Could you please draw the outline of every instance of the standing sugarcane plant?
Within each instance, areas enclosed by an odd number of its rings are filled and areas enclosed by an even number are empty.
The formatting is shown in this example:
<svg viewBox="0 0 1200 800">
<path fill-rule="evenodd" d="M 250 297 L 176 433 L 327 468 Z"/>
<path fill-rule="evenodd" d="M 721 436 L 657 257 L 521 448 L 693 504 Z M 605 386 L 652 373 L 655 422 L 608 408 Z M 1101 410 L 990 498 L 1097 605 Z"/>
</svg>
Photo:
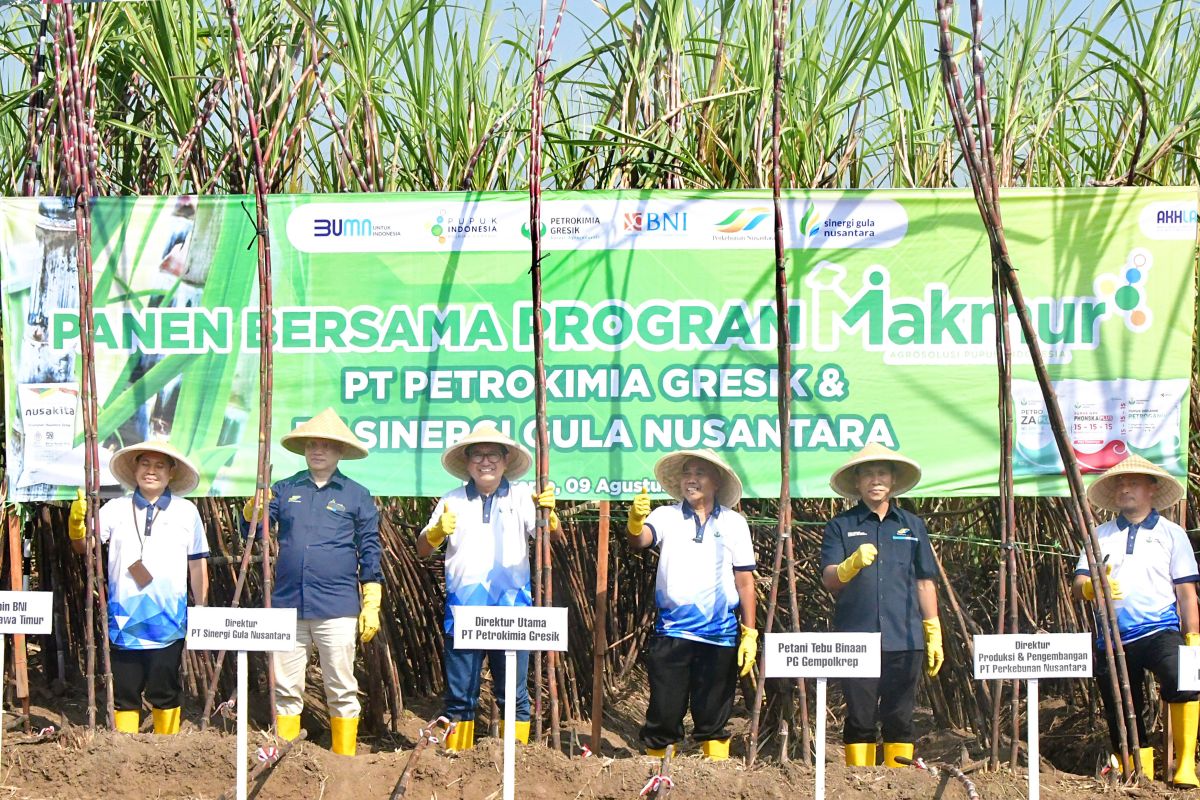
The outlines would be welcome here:
<svg viewBox="0 0 1200 800">
<path fill-rule="evenodd" d="M 541 238 L 541 202 L 542 156 L 546 70 L 565 12 L 566 0 L 562 0 L 549 40 L 545 36 L 546 4 L 543 0 L 540 12 L 534 74 L 531 91 L 531 113 L 529 155 L 529 180 L 533 351 L 535 364 L 535 394 L 537 489 L 539 495 L 546 490 L 549 482 L 549 439 L 546 405 L 546 376 L 545 372 L 542 309 Z M 552 549 L 548 534 L 549 512 L 538 505 L 535 543 L 535 598 L 537 605 L 550 605 L 553 599 Z M 556 653 L 551 651 L 547 653 L 547 683 L 550 709 L 551 746 L 556 750 L 560 748 L 556 670 Z M 540 651 L 534 651 L 535 682 L 534 713 L 535 738 L 541 739 L 541 704 L 542 664 Z"/>
<path fill-rule="evenodd" d="M 1106 571 L 1098 558 L 1100 548 L 1095 532 L 1095 521 L 1088 504 L 1078 464 L 1021 287 L 1007 248 L 999 199 L 999 185 L 991 144 L 991 123 L 982 55 L 982 0 L 972 0 L 973 69 L 978 136 L 972 131 L 972 122 L 966 108 L 965 94 L 955 61 L 951 31 L 954 0 L 936 0 L 939 29 L 939 52 L 943 82 L 958 141 L 989 241 L 994 277 L 1000 288 L 995 297 L 997 304 L 1007 292 L 1024 335 L 1068 482 L 1072 501 L 1069 515 L 1079 539 L 1083 542 L 1097 600 L 1096 606 L 1114 697 L 1119 697 L 1123 712 L 1117 715 L 1121 772 L 1130 775 L 1130 754 L 1140 748 L 1126 662 Z M 1007 308 L 1001 317 L 997 308 L 996 326 L 1008 325 Z M 1140 775 L 1140 759 L 1132 759 L 1132 775 Z M 1003 351 L 1008 338 L 998 336 L 998 346 Z M 1008 362 L 1000 363 L 1002 386 Z M 1009 570 L 1015 575 L 1015 561 L 1009 561 Z M 1015 603 L 1015 591 L 1010 591 L 1010 602 Z M 1011 462 L 1011 450 L 1004 451 Z M 1014 757 L 1016 735 L 1014 718 Z M 1011 476 L 1011 463 L 1006 468 Z"/>
<path fill-rule="evenodd" d="M 772 0 L 773 46 L 772 134 L 771 141 L 774 226 L 775 282 L 776 295 L 778 382 L 778 420 L 780 435 L 780 467 L 781 475 L 777 531 L 764 633 L 764 637 L 772 631 L 777 604 L 783 557 L 786 548 L 792 627 L 796 628 L 798 621 L 795 597 L 794 558 L 791 536 L 790 460 L 791 438 L 791 345 L 788 312 L 789 296 L 781 194 L 782 170 L 780 161 L 781 145 L 781 111 L 785 31 L 789 4 L 784 0 Z M 760 660 L 751 714 L 747 765 L 752 766 L 757 758 L 761 709 L 766 685 L 766 658 Z M 787 760 L 787 737 L 785 733 L 782 758 Z M 790 722 L 785 717 L 781 723 L 781 731 Z M 807 755 L 807 741 L 803 748 Z M 804 728 L 807 733 L 807 719 Z"/>
</svg>

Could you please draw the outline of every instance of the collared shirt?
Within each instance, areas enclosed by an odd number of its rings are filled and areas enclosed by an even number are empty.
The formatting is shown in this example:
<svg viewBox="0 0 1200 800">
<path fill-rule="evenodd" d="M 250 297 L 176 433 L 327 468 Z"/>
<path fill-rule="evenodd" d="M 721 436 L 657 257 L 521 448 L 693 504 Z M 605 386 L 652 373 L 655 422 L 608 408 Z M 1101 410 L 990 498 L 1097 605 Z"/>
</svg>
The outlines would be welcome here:
<svg viewBox="0 0 1200 800">
<path fill-rule="evenodd" d="M 108 613 L 110 642 L 121 649 L 159 649 L 185 637 L 186 626 L 189 561 L 208 557 L 209 550 L 203 524 L 197 508 L 186 498 L 172 496 L 168 490 L 152 505 L 137 491 L 131 495 L 113 499 L 101 507 L 99 513 L 99 534 L 101 543 L 108 545 Z M 130 565 L 139 560 L 152 576 L 152 581 L 140 590 L 129 572 Z M 147 512 L 151 507 L 149 532 L 147 536 Z"/>
<path fill-rule="evenodd" d="M 473 481 L 449 491 L 438 501 L 422 534 L 436 524 L 447 507 L 456 515 L 456 529 L 446 540 L 445 572 L 446 600 L 444 631 L 447 635 L 453 634 L 453 607 L 460 606 L 528 607 L 533 605 L 529 559 L 529 539 L 535 535 L 537 516 L 532 496 L 533 484 L 522 482 L 511 484 L 504 477 L 492 495 L 481 495 Z"/>
<path fill-rule="evenodd" d="M 1177 606 L 1176 584 L 1200 581 L 1196 559 L 1186 532 L 1179 526 L 1152 510 L 1149 516 L 1137 524 L 1132 524 L 1122 515 L 1097 527 L 1096 534 L 1100 544 L 1100 559 L 1112 567 L 1111 576 L 1119 581 L 1124 599 L 1114 601 L 1122 642 L 1131 642 L 1163 630 L 1178 630 L 1180 623 Z M 1090 576 L 1086 555 L 1081 553 L 1075 574 Z"/>
<path fill-rule="evenodd" d="M 654 538 L 651 546 L 659 548 L 660 554 L 656 579 L 656 602 L 659 609 L 656 625 L 656 635 L 686 639 L 722 646 L 737 645 L 738 623 L 736 614 L 741 604 L 734 576 L 735 571 L 752 571 L 756 568 L 755 555 L 749 529 L 744 517 L 731 509 L 716 505 L 703 523 L 686 501 L 656 507 L 644 522 Z"/>
<path fill-rule="evenodd" d="M 893 500 L 882 520 L 862 502 L 833 518 L 826 525 L 821 549 L 820 570 L 840 564 L 864 544 L 872 544 L 879 550 L 875 562 L 865 568 L 840 590 L 836 598 L 833 625 L 837 632 L 881 632 L 881 650 L 889 652 L 923 649 L 924 645 L 922 618 L 917 595 L 917 580 L 937 578 L 937 566 L 925 525 L 919 517 L 903 509 Z"/>
<path fill-rule="evenodd" d="M 357 616 L 360 610 L 359 583 L 382 582 L 378 512 L 369 490 L 336 470 L 324 486 L 317 487 L 306 469 L 275 483 L 270 508 L 270 519 L 277 524 L 278 552 L 272 601 L 273 607 L 296 608 L 300 619 L 326 619 Z"/>
</svg>

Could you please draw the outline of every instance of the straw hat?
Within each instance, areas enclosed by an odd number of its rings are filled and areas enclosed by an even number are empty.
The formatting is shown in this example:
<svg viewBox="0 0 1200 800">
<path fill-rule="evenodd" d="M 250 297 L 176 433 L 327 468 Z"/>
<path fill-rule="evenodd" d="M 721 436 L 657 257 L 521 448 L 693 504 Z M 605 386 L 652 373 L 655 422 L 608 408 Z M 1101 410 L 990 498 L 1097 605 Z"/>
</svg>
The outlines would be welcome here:
<svg viewBox="0 0 1200 800">
<path fill-rule="evenodd" d="M 174 495 L 185 495 L 194 490 L 199 482 L 199 474 L 195 465 L 178 451 L 167 441 L 148 441 L 126 446 L 115 453 L 109 463 L 109 468 L 114 477 L 129 490 L 137 489 L 136 472 L 136 464 L 139 454 L 152 453 L 162 455 L 174 460 L 175 464 L 168 486 Z"/>
<path fill-rule="evenodd" d="M 1120 475 L 1136 474 L 1154 477 L 1156 483 L 1152 498 L 1152 506 L 1157 509 L 1165 509 L 1179 502 L 1184 496 L 1185 490 L 1178 480 L 1164 469 L 1140 456 L 1131 454 L 1110 468 L 1094 481 L 1087 490 L 1088 500 L 1095 506 L 1115 512 L 1120 510 L 1116 503 L 1116 480 Z"/>
<path fill-rule="evenodd" d="M 295 429 L 281 437 L 280 443 L 286 449 L 298 455 L 304 455 L 306 441 L 313 439 L 323 439 L 337 442 L 343 445 L 342 459 L 361 459 L 367 457 L 369 452 L 366 446 L 353 433 L 332 408 L 327 408 L 307 421 L 297 425 Z"/>
<path fill-rule="evenodd" d="M 512 480 L 516 480 L 530 469 L 533 459 L 529 451 L 519 443 L 500 431 L 490 422 L 479 422 L 467 436 L 445 450 L 442 456 L 442 464 L 448 473 L 462 480 L 469 480 L 467 449 L 473 444 L 493 444 L 505 447 L 509 451 L 504 476 Z"/>
<path fill-rule="evenodd" d="M 830 487 L 841 496 L 853 500 L 861 499 L 856 484 L 855 468 L 862 464 L 881 461 L 892 463 L 894 470 L 894 479 L 891 495 L 895 497 L 908 492 L 918 484 L 921 478 L 921 470 L 917 462 L 877 443 L 869 443 L 834 472 L 830 480 Z"/>
<path fill-rule="evenodd" d="M 682 475 L 685 464 L 691 459 L 700 459 L 717 467 L 722 475 L 716 495 L 717 502 L 723 507 L 732 507 L 740 500 L 743 487 L 740 479 L 730 466 L 716 453 L 710 449 L 698 449 L 694 450 L 683 450 L 663 456 L 655 464 L 654 473 L 663 490 L 677 500 L 683 500 Z"/>
</svg>

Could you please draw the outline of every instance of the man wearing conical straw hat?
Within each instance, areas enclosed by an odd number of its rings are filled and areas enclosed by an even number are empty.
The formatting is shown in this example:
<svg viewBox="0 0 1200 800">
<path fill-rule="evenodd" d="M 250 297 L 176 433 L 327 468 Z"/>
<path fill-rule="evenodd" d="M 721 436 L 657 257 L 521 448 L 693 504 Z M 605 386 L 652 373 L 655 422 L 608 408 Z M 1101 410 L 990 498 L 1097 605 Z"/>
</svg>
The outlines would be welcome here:
<svg viewBox="0 0 1200 800">
<path fill-rule="evenodd" d="M 174 734 L 179 731 L 183 691 L 180 672 L 186 629 L 188 585 L 196 605 L 205 605 L 208 586 L 207 559 L 209 551 L 204 527 L 196 506 L 182 496 L 195 489 L 200 479 L 194 465 L 166 442 L 146 442 L 121 448 L 111 459 L 110 472 L 133 494 L 109 501 L 99 509 L 98 537 L 108 548 L 108 615 L 116 731 L 138 733 L 143 696 L 151 707 L 155 734 Z M 75 552 L 83 555 L 86 545 L 86 500 L 81 489 L 72 505 L 67 529 Z"/>
<path fill-rule="evenodd" d="M 682 450 L 659 458 L 654 471 L 661 488 L 678 502 L 650 510 L 650 500 L 645 488 L 634 500 L 626 526 L 633 549 L 660 548 L 655 594 L 658 611 L 655 632 L 645 657 L 651 691 L 645 723 L 639 734 L 649 756 L 663 756 L 667 747 L 683 740 L 684 717 L 690 707 L 694 727 L 692 736 L 708 760 L 728 759 L 730 735 L 727 725 L 732 711 L 737 677 L 750 675 L 757 658 L 756 595 L 754 586 L 755 554 L 746 519 L 731 508 L 739 502 L 743 485 L 733 469 L 712 450 Z"/>
<path fill-rule="evenodd" d="M 912 758 L 915 735 L 913 711 L 922 665 L 931 678 L 939 672 L 944 659 L 935 583 L 938 571 L 924 521 L 898 505 L 895 498 L 916 486 L 922 474 L 916 462 L 895 451 L 870 443 L 836 470 L 830 480 L 832 490 L 857 504 L 826 523 L 820 558 L 822 584 L 835 596 L 834 629 L 839 632 L 881 632 L 881 676 L 877 679 L 849 679 L 841 681 L 847 705 L 843 734 L 847 766 L 876 766 L 876 724 L 882 728 L 885 767 L 901 767 L 898 757 Z"/>
<path fill-rule="evenodd" d="M 281 437 L 282 447 L 305 458 L 306 468 L 274 484 L 269 497 L 269 521 L 277 525 L 278 552 L 272 598 L 273 608 L 297 608 L 297 646 L 291 651 L 274 653 L 276 724 L 278 734 L 289 741 L 299 735 L 307 665 L 312 646 L 318 650 L 329 713 L 333 753 L 355 756 L 360 708 L 354 671 L 356 631 L 365 644 L 377 634 L 382 593 L 381 550 L 378 528 L 378 512 L 369 491 L 339 470 L 340 461 L 365 458 L 369 451 L 330 407 Z M 253 497 L 243 508 L 243 517 L 251 521 Z"/>
<path fill-rule="evenodd" d="M 528 542 L 536 533 L 538 507 L 549 509 L 549 535 L 558 543 L 566 541 L 555 513 L 555 490 L 549 483 L 539 496 L 529 483 L 515 482 L 531 468 L 533 458 L 526 448 L 488 422 L 481 422 L 466 437 L 446 449 L 441 460 L 446 471 L 463 482 L 445 494 L 438 502 L 417 541 L 417 553 L 425 559 L 445 543 L 446 608 L 444 624 L 445 716 L 455 723 L 444 744 L 448 751 L 464 751 L 474 746 L 474 719 L 479 696 L 482 666 L 486 657 L 502 713 L 508 701 L 516 702 L 514 738 L 527 744 L 530 727 L 530 705 L 527 686 L 528 651 L 517 651 L 516 698 L 505 698 L 505 661 L 503 651 L 468 650 L 454 648 L 453 609 L 458 606 L 532 607 Z"/>
<path fill-rule="evenodd" d="M 1158 514 L 1183 499 L 1184 488 L 1169 472 L 1137 455 L 1130 455 L 1095 480 L 1086 492 L 1092 505 L 1118 515 L 1095 530 L 1100 544 L 1099 558 L 1105 562 L 1136 709 L 1142 770 L 1149 779 L 1155 774 L 1153 748 L 1149 746 L 1144 714 L 1144 676 L 1148 669 L 1156 675 L 1163 699 L 1168 702 L 1177 767 L 1173 780 L 1176 785 L 1196 788 L 1195 755 L 1200 707 L 1197 693 L 1178 691 L 1180 645 L 1200 646 L 1200 611 L 1197 607 L 1198 567 L 1189 538 L 1182 528 Z M 1119 707 L 1112 696 L 1106 659 L 1097 655 L 1094 668 L 1108 720 L 1113 752 L 1120 752 L 1115 715 Z M 1077 565 L 1073 589 L 1076 599 L 1095 602 L 1096 592 L 1085 554 L 1081 554 Z"/>
</svg>

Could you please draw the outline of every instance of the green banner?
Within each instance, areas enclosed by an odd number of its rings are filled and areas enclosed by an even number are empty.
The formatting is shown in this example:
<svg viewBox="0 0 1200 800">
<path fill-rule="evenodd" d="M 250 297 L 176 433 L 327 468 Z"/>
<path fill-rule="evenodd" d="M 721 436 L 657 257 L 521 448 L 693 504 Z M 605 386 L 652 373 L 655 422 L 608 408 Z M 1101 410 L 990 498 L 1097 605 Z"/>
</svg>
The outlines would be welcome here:
<svg viewBox="0 0 1200 800">
<path fill-rule="evenodd" d="M 710 446 L 734 464 L 752 497 L 778 494 L 780 443 L 791 445 L 793 496 L 829 496 L 829 473 L 854 450 L 877 441 L 920 461 L 925 475 L 914 495 L 994 495 L 999 458 L 995 329 L 987 240 L 971 194 L 964 191 L 788 192 L 783 205 L 790 297 L 792 426 L 782 437 L 778 425 L 773 210 L 765 192 L 547 192 L 543 204 L 543 317 L 553 479 L 566 497 L 629 497 L 648 479 L 661 453 Z M 486 418 L 532 445 L 534 376 L 528 201 L 519 193 L 280 196 L 269 198 L 274 326 L 274 438 L 323 407 L 335 407 L 372 451 L 345 470 L 380 495 L 438 495 L 453 481 L 440 468 L 440 452 Z M 99 198 L 93 206 L 94 318 L 103 465 L 122 444 L 167 437 L 202 467 L 201 493 L 244 496 L 253 484 L 259 399 L 258 282 L 251 199 L 240 197 Z M 1197 194 L 1193 188 L 1006 191 L 1002 205 L 1011 254 L 1082 466 L 1095 473 L 1136 451 L 1181 476 L 1185 472 L 1192 342 Z M 19 500 L 66 495 L 83 477 L 78 388 L 79 316 L 74 215 L 70 200 L 0 199 L 9 494 Z M 1065 494 L 1062 468 L 1015 314 L 1007 315 L 1014 347 L 1015 475 L 1020 494 Z M 277 477 L 302 468 L 302 460 L 275 445 L 272 466 Z"/>
</svg>

